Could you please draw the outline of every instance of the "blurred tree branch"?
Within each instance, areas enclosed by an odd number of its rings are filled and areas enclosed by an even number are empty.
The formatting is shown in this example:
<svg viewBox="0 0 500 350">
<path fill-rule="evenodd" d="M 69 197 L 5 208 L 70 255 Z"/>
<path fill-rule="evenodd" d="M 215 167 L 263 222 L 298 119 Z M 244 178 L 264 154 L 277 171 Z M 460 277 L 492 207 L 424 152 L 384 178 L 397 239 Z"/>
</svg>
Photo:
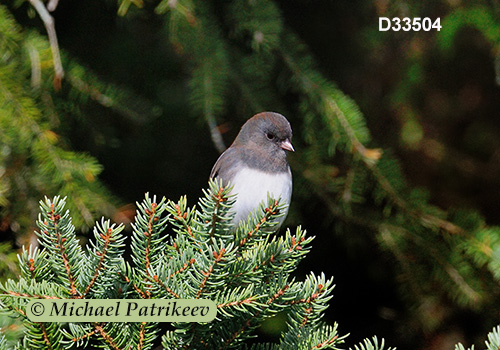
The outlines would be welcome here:
<svg viewBox="0 0 500 350">
<path fill-rule="evenodd" d="M 64 70 L 62 65 L 60 53 L 54 20 L 41 0 L 29 0 L 32 5 L 38 13 L 44 24 L 48 34 L 48 37 L 52 54 L 55 75 L 54 76 L 54 86 L 57 91 L 61 88 L 62 80 L 64 76 Z M 49 4 L 50 11 L 54 11 L 57 5 L 58 0 L 52 0 Z"/>
</svg>

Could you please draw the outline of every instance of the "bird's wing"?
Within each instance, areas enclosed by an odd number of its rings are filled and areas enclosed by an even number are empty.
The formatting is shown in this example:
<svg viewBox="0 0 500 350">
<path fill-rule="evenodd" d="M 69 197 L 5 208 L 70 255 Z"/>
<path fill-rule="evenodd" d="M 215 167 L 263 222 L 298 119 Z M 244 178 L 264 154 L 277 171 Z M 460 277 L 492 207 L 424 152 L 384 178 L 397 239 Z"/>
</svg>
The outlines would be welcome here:
<svg viewBox="0 0 500 350">
<path fill-rule="evenodd" d="M 214 165 L 210 174 L 210 179 L 218 178 L 222 180 L 225 184 L 233 179 L 237 168 L 238 157 L 236 157 L 236 150 L 231 147 L 224 152 L 220 155 L 218 159 Z"/>
</svg>

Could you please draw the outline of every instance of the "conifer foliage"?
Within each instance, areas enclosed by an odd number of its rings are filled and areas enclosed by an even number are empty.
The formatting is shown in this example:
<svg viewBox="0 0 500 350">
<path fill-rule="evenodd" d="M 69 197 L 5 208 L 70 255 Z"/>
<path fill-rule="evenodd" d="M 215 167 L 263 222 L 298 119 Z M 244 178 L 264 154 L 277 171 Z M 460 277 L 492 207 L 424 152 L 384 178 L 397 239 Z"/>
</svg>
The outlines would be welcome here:
<svg viewBox="0 0 500 350">
<path fill-rule="evenodd" d="M 0 213 L 3 227 L 9 227 L 15 232 L 24 233 L 21 228 L 31 227 L 32 220 L 36 215 L 37 206 L 33 196 L 40 198 L 44 194 L 63 194 L 69 196 L 67 205 L 72 209 L 76 225 L 81 228 L 92 225 L 96 212 L 112 213 L 112 197 L 97 178 L 102 169 L 101 165 L 91 156 L 69 150 L 64 139 L 57 130 L 60 124 L 59 114 L 77 114 L 80 108 L 75 100 L 88 98 L 89 92 L 73 89 L 74 100 L 59 101 L 52 86 L 53 70 L 52 57 L 48 40 L 35 32 L 25 31 L 17 24 L 4 5 L 0 5 L 0 193 Z M 76 81 L 82 74 L 77 64 L 64 59 L 65 66 L 68 70 L 67 75 Z"/>
<path fill-rule="evenodd" d="M 212 182 L 197 208 L 187 208 L 185 197 L 175 202 L 148 196 L 138 206 L 131 241 L 131 262 L 127 262 L 123 256 L 126 238 L 122 232 L 123 225 L 115 225 L 104 219 L 96 223 L 93 237 L 83 249 L 76 236 L 69 211 L 65 209 L 66 200 L 58 197 L 41 201 L 37 235 L 42 248 L 26 248 L 19 257 L 21 273 L 19 280 L 10 280 L 0 286 L 2 302 L 11 313 L 23 319 L 26 330 L 18 349 L 35 349 L 92 348 L 99 346 L 110 349 L 150 349 L 160 338 L 165 349 L 211 349 L 246 348 L 245 341 L 254 335 L 254 331 L 263 321 L 279 312 L 286 313 L 288 329 L 282 336 L 279 344 L 252 345 L 254 349 L 291 349 L 334 348 L 344 340 L 337 334 L 337 327 L 324 324 L 322 316 L 332 296 L 332 279 L 320 274 L 311 273 L 302 281 L 297 281 L 291 274 L 310 250 L 312 239 L 299 226 L 293 233 L 289 230 L 282 236 L 271 232 L 276 218 L 282 215 L 282 205 L 270 198 L 248 220 L 235 228 L 231 225 L 233 197 L 228 195 L 229 190 Z M 217 304 L 217 318 L 209 323 L 174 323 L 174 329 L 160 335 L 158 323 L 35 323 L 26 318 L 26 304 L 32 299 L 56 299 L 61 298 L 87 299 L 104 298 L 156 298 L 211 299 Z"/>
<path fill-rule="evenodd" d="M 30 248 L 21 253 L 21 281 L 5 283 L 5 293 L 15 293 L 4 302 L 22 314 L 25 295 L 84 298 L 135 297 L 210 297 L 218 301 L 220 322 L 226 328 L 212 329 L 216 325 L 177 325 L 176 331 L 162 335 L 165 347 L 190 346 L 206 335 L 212 345 L 224 338 L 226 347 L 237 346 L 264 319 L 282 310 L 288 314 L 290 332 L 284 335 L 280 347 L 295 346 L 299 340 L 325 346 L 336 336 L 335 328 L 320 326 L 320 314 L 332 290 L 331 280 L 312 274 L 304 282 L 294 282 L 289 275 L 308 250 L 310 241 L 300 229 L 279 239 L 264 232 L 274 214 L 275 205 L 269 202 L 253 219 L 233 232 L 226 216 L 231 200 L 212 186 L 196 210 L 188 208 L 184 198 L 177 203 L 147 199 L 140 205 L 131 242 L 133 253 L 129 264 L 120 259 L 125 245 L 120 227 L 103 220 L 95 226 L 94 238 L 84 250 L 75 239 L 75 230 L 92 225 L 98 213 L 110 214 L 113 200 L 98 178 L 102 167 L 89 155 L 72 151 L 59 127 L 62 119 L 82 116 L 82 107 L 89 99 L 133 119 L 139 116 L 129 106 L 132 99 L 112 85 L 103 83 L 62 51 L 61 56 L 65 74 L 61 92 L 53 91 L 54 67 L 49 41 L 41 34 L 18 25 L 5 5 L 0 5 L 0 228 L 29 230 L 38 199 L 44 194 L 68 196 L 66 202 L 59 198 L 44 202 L 38 237 L 44 249 Z M 500 273 L 500 227 L 488 225 L 485 218 L 473 209 L 452 208 L 445 210 L 433 204 L 429 191 L 409 186 L 397 158 L 387 149 L 383 150 L 373 141 L 364 116 L 357 104 L 321 73 L 306 45 L 289 29 L 276 2 L 265 0 L 215 2 L 202 0 L 159 0 L 153 4 L 137 0 L 118 0 L 118 13 L 125 18 L 142 6 L 153 6 L 169 38 L 160 45 L 170 45 L 185 64 L 186 78 L 178 85 L 189 86 L 189 109 L 209 126 L 214 145 L 221 151 L 225 146 L 218 125 L 225 123 L 229 114 L 244 118 L 263 110 L 278 110 L 294 121 L 295 139 L 303 149 L 291 159 L 295 182 L 306 185 L 294 187 L 295 203 L 316 201 L 323 212 L 335 218 L 336 225 L 325 230 L 325 235 L 351 237 L 361 229 L 392 258 L 402 296 L 419 328 L 431 333 L 442 327 L 455 309 L 478 313 L 486 324 L 497 323 Z M 450 4 L 442 6 L 443 31 L 431 34 L 428 41 L 450 56 L 458 33 L 466 27 L 475 28 L 490 46 L 498 80 L 500 75 L 499 22 L 495 6 Z M 115 325 L 70 325 L 62 328 L 65 334 L 54 330 L 62 325 L 27 324 L 26 345 L 33 347 L 42 338 L 54 344 L 59 341 L 80 346 L 100 340 L 110 347 L 120 347 L 124 340 L 108 336 L 118 331 L 139 346 L 149 346 L 159 334 L 155 324 L 143 324 L 117 329 Z M 406 102 L 408 93 L 421 83 L 426 55 L 418 54 L 408 60 L 408 73 L 390 99 L 418 130 L 417 109 Z M 385 15 L 422 17 L 425 6 L 407 6 L 411 1 L 391 5 Z M 387 37 L 367 31 L 365 36 L 381 46 Z M 374 340 L 359 345 L 360 350 L 384 346 Z M 440 309 L 435 319 L 428 317 L 428 310 Z M 73 220 L 61 209 L 64 202 Z"/>
<path fill-rule="evenodd" d="M 354 101 L 319 72 L 306 45 L 284 24 L 278 5 L 268 1 L 235 1 L 228 5 L 219 7 L 210 2 L 198 1 L 174 1 L 162 0 L 156 8 L 156 12 L 164 17 L 171 43 L 180 55 L 187 58 L 191 69 L 191 98 L 193 109 L 208 121 L 215 145 L 220 144 L 213 119 L 222 119 L 224 108 L 236 93 L 239 99 L 238 108 L 246 108 L 254 112 L 272 106 L 288 115 L 296 113 L 300 115 L 300 136 L 306 150 L 295 156 L 295 175 L 305 182 L 339 223 L 335 230 L 345 231 L 347 237 L 360 227 L 368 228 L 374 235 L 381 248 L 392 255 L 397 264 L 396 271 L 400 274 L 401 290 L 415 311 L 415 317 L 420 319 L 423 329 L 435 329 L 424 311 L 427 305 L 451 304 L 472 310 L 496 308 L 492 300 L 498 300 L 500 228 L 487 225 L 483 217 L 472 210 L 452 209 L 445 211 L 431 203 L 429 193 L 424 189 L 411 188 L 406 181 L 399 162 L 390 151 L 374 147 L 365 117 Z M 476 23 L 486 16 L 484 10 L 453 11 L 444 19 L 452 29 Z M 449 47 L 453 36 L 447 30 L 436 34 L 438 44 Z M 279 103 L 287 93 L 296 96 L 298 100 L 293 108 Z M 498 28 L 498 22 L 487 16 L 492 25 L 487 28 Z M 489 31 L 485 31 L 486 38 L 498 38 Z M 341 165 L 334 164 L 340 154 Z M 123 7 L 131 1 L 121 0 Z M 310 196 L 309 190 L 304 196 L 304 200 Z M 492 320 L 494 315 L 484 316 Z M 463 21 L 470 17 L 476 20 Z"/>
</svg>

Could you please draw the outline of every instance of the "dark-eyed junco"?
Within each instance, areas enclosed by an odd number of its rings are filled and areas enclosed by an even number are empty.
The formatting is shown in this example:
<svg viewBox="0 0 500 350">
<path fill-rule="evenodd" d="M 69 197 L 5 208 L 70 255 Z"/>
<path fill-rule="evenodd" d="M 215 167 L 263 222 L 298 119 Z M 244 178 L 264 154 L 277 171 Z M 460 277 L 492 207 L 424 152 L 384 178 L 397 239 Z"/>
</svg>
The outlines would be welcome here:
<svg viewBox="0 0 500 350">
<path fill-rule="evenodd" d="M 232 222 L 236 225 L 242 220 L 247 220 L 250 214 L 254 212 L 262 202 L 266 203 L 269 194 L 274 199 L 282 198 L 280 202 L 287 205 L 283 216 L 279 219 L 276 229 L 282 224 L 287 214 L 292 192 L 292 175 L 287 159 L 287 151 L 294 151 L 291 141 L 292 137 L 292 130 L 290 124 L 286 118 L 280 114 L 271 112 L 262 112 L 249 119 L 243 126 L 231 146 L 219 157 L 210 174 L 210 178 L 222 180 L 223 185 L 229 184 L 233 187 L 231 193 L 237 196 L 233 210 L 236 214 Z"/>
</svg>

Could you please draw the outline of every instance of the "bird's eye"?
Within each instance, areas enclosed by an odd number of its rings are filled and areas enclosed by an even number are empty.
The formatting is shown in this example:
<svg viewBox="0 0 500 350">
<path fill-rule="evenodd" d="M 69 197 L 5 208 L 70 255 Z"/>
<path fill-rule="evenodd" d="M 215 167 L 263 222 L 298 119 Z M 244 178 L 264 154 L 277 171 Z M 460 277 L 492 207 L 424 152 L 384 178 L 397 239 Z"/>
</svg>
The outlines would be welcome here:
<svg viewBox="0 0 500 350">
<path fill-rule="evenodd" d="M 275 136 L 274 134 L 270 133 L 266 133 L 266 137 L 270 140 L 274 140 Z"/>
</svg>

